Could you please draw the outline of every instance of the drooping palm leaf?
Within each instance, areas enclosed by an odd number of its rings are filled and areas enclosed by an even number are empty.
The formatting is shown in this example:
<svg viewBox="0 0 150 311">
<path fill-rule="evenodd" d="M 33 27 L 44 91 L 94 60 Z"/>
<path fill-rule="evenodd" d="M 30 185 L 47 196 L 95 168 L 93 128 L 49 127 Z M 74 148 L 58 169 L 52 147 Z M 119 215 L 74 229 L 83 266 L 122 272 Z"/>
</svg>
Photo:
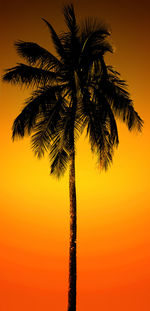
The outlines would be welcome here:
<svg viewBox="0 0 150 311">
<path fill-rule="evenodd" d="M 122 120 L 121 121 L 125 122 L 128 127 L 129 130 L 136 129 L 140 132 L 142 130 L 143 122 L 136 111 L 134 109 L 133 102 L 130 98 L 125 81 L 120 79 L 119 77 L 119 73 L 111 69 L 111 73 L 108 75 L 108 79 L 104 80 L 101 80 L 101 87 L 103 91 L 109 100 L 110 100 L 113 111 L 117 117 L 118 117 Z"/>
<path fill-rule="evenodd" d="M 60 77 L 59 77 L 58 73 L 53 72 L 48 70 L 45 70 L 41 68 L 34 67 L 20 63 L 17 66 L 6 70 L 6 72 L 3 77 L 3 80 L 7 82 L 10 82 L 14 84 L 21 84 L 19 85 L 25 84 L 27 87 L 32 86 L 44 86 L 47 84 L 53 85 Z"/>
<path fill-rule="evenodd" d="M 81 37 L 81 48 L 80 61 L 80 65 L 82 69 L 82 73 L 83 73 L 85 77 L 87 77 L 91 76 L 91 70 L 93 66 L 94 62 L 95 63 L 101 62 L 101 57 L 107 52 L 111 52 L 113 51 L 112 47 L 108 41 L 106 41 L 106 38 L 109 34 L 108 28 L 100 24 L 94 23 L 94 21 L 91 21 L 86 24 L 85 23 Z M 94 29 L 93 33 L 90 28 L 91 26 L 93 30 Z M 99 73 L 100 75 L 100 70 Z"/>
<path fill-rule="evenodd" d="M 96 89 L 95 92 L 97 97 L 97 101 L 96 106 L 98 106 L 98 111 L 100 108 L 100 115 L 102 115 L 105 120 L 106 125 L 113 145 L 115 147 L 117 147 L 119 143 L 118 132 L 116 121 L 111 107 L 107 99 L 103 93 L 102 94 L 101 89 L 99 90 Z"/>
<path fill-rule="evenodd" d="M 59 178 L 61 176 L 64 174 L 68 164 L 69 160 L 69 155 L 66 151 L 61 141 L 60 133 L 57 133 L 53 142 L 50 149 L 50 155 L 49 153 L 50 161 L 50 166 L 51 168 L 50 173 L 54 175 Z"/>
<path fill-rule="evenodd" d="M 61 116 L 64 112 L 65 107 L 64 106 L 64 100 L 59 94 L 59 98 L 55 98 L 55 102 L 51 105 L 47 105 L 46 111 L 44 111 L 40 120 L 39 120 L 34 128 L 35 134 L 33 134 L 31 139 L 32 147 L 33 150 L 35 155 L 37 155 L 40 159 L 43 155 L 44 157 L 44 152 L 48 150 L 50 147 L 51 142 L 55 139 L 56 133 L 58 132 L 57 128 L 59 123 L 61 119 Z"/>
<path fill-rule="evenodd" d="M 36 124 L 38 120 L 42 118 L 45 113 L 53 108 L 56 103 L 57 103 L 56 94 L 61 91 L 61 88 L 57 87 L 49 87 L 41 88 L 37 91 L 33 92 L 32 96 L 28 99 L 26 100 L 25 105 L 25 106 L 22 111 L 15 120 L 13 124 L 12 132 L 12 136 L 13 140 L 18 137 L 22 137 L 26 134 L 30 135 L 31 131 L 33 131 Z"/>
<path fill-rule="evenodd" d="M 84 127 L 87 127 L 87 136 L 89 137 L 89 141 L 91 146 L 91 151 L 98 155 L 98 161 L 101 167 L 102 168 L 107 169 L 112 160 L 114 149 L 118 145 L 119 141 L 118 136 L 117 125 L 110 107 L 106 99 L 97 89 L 93 89 L 92 92 L 87 90 L 84 91 L 83 104 L 83 115 L 85 115 L 84 123 Z"/>
<path fill-rule="evenodd" d="M 49 128 L 50 121 L 50 117 L 48 115 L 47 118 L 45 117 L 40 121 L 38 123 L 35 128 L 36 133 L 32 135 L 31 141 L 31 145 L 34 152 L 34 155 L 40 158 L 44 156 L 44 152 L 48 150 L 50 148 L 51 138 L 51 132 Z"/>
<path fill-rule="evenodd" d="M 81 35 L 82 51 L 85 51 L 89 48 L 91 48 L 91 51 L 93 46 L 93 51 L 94 53 L 94 49 L 101 49 L 101 44 L 102 46 L 105 41 L 106 37 L 110 35 L 110 31 L 109 31 L 107 26 L 102 23 L 96 21 L 98 20 L 89 18 L 87 19 L 86 19 L 82 26 L 81 33 Z M 111 47 L 110 44 L 109 47 Z"/>
</svg>

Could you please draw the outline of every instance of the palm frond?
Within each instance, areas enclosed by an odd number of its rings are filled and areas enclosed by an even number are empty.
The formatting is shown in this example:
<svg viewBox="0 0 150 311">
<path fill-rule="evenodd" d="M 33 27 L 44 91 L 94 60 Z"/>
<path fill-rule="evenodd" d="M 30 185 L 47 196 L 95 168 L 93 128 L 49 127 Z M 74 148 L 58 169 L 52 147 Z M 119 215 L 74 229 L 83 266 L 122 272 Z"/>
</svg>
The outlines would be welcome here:
<svg viewBox="0 0 150 311">
<path fill-rule="evenodd" d="M 52 142 L 55 138 L 56 134 L 58 131 L 58 125 L 61 120 L 61 116 L 64 112 L 65 106 L 64 99 L 59 94 L 57 98 L 55 96 L 54 102 L 52 105 L 48 105 L 46 111 L 44 111 L 40 119 L 37 123 L 34 129 L 35 133 L 32 137 L 31 140 L 32 148 L 36 157 L 37 155 L 40 159 L 43 155 L 44 157 L 44 152 L 48 150 L 50 146 L 51 140 Z"/>
<path fill-rule="evenodd" d="M 52 54 L 48 51 L 36 43 L 32 42 L 27 42 L 20 40 L 14 43 L 17 51 L 20 56 L 25 58 L 27 62 L 31 65 L 33 65 L 38 64 L 36 65 L 42 68 L 52 70 L 50 69 L 55 68 L 56 70 L 60 69 L 62 65 L 60 61 Z"/>
<path fill-rule="evenodd" d="M 113 49 L 111 44 L 107 41 L 99 36 L 100 35 L 95 33 L 95 36 L 91 34 L 87 40 L 83 43 L 82 48 L 82 57 L 94 57 L 94 56 L 98 58 L 98 55 L 103 55 L 107 52 L 113 53 Z M 97 39 L 96 37 L 97 35 Z"/>
<path fill-rule="evenodd" d="M 48 150 L 50 147 L 51 138 L 51 134 L 48 127 L 49 123 L 49 119 L 44 118 L 42 121 L 37 124 L 36 128 L 36 132 L 33 136 L 32 134 L 31 145 L 34 152 L 34 155 L 40 158 L 43 156 L 44 156 L 44 152 Z"/>
<path fill-rule="evenodd" d="M 125 122 L 128 127 L 129 130 L 136 129 L 139 131 L 142 131 L 143 121 L 135 110 L 133 105 L 133 101 L 130 99 L 130 95 L 128 91 L 127 90 L 126 82 L 125 81 L 120 79 L 119 74 L 118 72 L 112 70 L 112 67 L 111 69 L 111 74 L 108 75 L 108 79 L 104 80 L 101 81 L 101 87 L 103 90 L 108 99 L 111 103 L 112 108 L 116 116 L 120 118 L 122 120 L 121 121 Z"/>
<path fill-rule="evenodd" d="M 44 87 L 46 88 L 42 88 L 37 91 L 33 92 L 32 96 L 28 99 L 26 100 L 25 105 L 25 106 L 20 114 L 18 115 L 13 124 L 12 131 L 12 138 L 13 140 L 18 137 L 22 137 L 26 134 L 30 135 L 31 131 L 33 131 L 35 127 L 38 120 L 48 111 L 52 110 L 53 108 L 56 104 L 57 103 L 56 94 L 62 90 L 58 87 Z"/>
<path fill-rule="evenodd" d="M 33 135 L 32 136 L 31 141 L 31 145 L 34 152 L 34 155 L 40 158 L 43 156 L 44 156 L 44 152 L 48 150 L 50 148 L 51 138 L 52 140 L 50 128 L 49 129 L 50 118 L 48 114 L 46 118 L 45 116 L 41 121 L 39 121 L 35 128 L 36 133 Z"/>
<path fill-rule="evenodd" d="M 69 160 L 69 155 L 66 151 L 62 142 L 62 140 L 60 136 L 60 133 L 58 132 L 51 146 L 50 151 L 49 158 L 50 156 L 50 165 L 51 169 L 50 173 L 58 177 L 58 178 L 64 174 L 68 164 Z"/>
<path fill-rule="evenodd" d="M 78 69 L 79 60 L 80 52 L 81 54 L 81 49 L 80 42 L 78 38 L 74 33 L 68 32 L 64 32 L 60 34 L 61 41 L 62 43 L 64 48 L 65 54 L 64 60 L 63 61 L 65 66 L 65 70 L 66 68 L 69 73 L 69 71 L 72 72 L 77 69 Z"/>
<path fill-rule="evenodd" d="M 60 143 L 64 147 L 68 154 L 71 153 L 71 152 L 74 147 L 74 143 L 75 135 L 75 116 L 72 110 L 72 107 L 65 107 L 65 108 L 62 115 L 61 114 L 61 119 L 57 123 L 56 132 L 56 136 L 58 132 L 59 133 Z"/>
<path fill-rule="evenodd" d="M 13 67 L 11 68 L 6 70 L 6 72 L 3 76 L 3 81 L 10 82 L 13 84 L 18 84 L 23 85 L 24 83 L 27 87 L 32 86 L 32 87 L 36 85 L 36 86 L 40 86 L 44 85 L 44 87 L 47 83 L 52 84 L 57 81 L 57 80 L 59 77 L 57 73 L 39 68 L 30 66 L 20 63 L 15 67 Z"/>
<path fill-rule="evenodd" d="M 110 30 L 109 30 L 107 25 L 103 22 L 98 20 L 95 18 L 94 18 L 89 17 L 85 19 L 81 26 L 81 37 L 83 40 L 84 41 L 92 34 L 96 35 L 95 34 L 95 33 L 100 35 L 101 39 L 103 36 L 103 38 L 110 35 Z"/>
<path fill-rule="evenodd" d="M 81 120 L 77 117 L 75 117 L 75 115 L 73 111 L 73 107 L 65 107 L 65 109 L 62 114 L 60 119 L 57 123 L 53 139 L 53 142 L 50 148 L 50 157 L 51 173 L 57 176 L 58 177 L 65 173 L 70 157 L 70 155 L 75 149 L 76 141 L 81 133 Z"/>
<path fill-rule="evenodd" d="M 107 26 L 102 23 L 96 21 L 98 20 L 89 18 L 87 19 L 86 19 L 82 26 L 81 31 L 81 36 L 82 50 L 83 50 L 88 47 L 97 47 L 101 45 L 105 40 L 106 37 L 110 35 L 110 31 L 109 31 Z"/>
<path fill-rule="evenodd" d="M 79 30 L 79 26 L 77 25 L 76 18 L 74 10 L 74 8 L 73 4 L 68 5 L 64 6 L 64 11 L 63 9 L 66 25 L 67 23 L 68 28 L 72 34 L 77 35 L 77 34 Z"/>
<path fill-rule="evenodd" d="M 71 71 L 75 70 L 78 66 L 79 57 L 81 49 L 80 41 L 79 38 L 78 34 L 79 30 L 79 27 L 76 21 L 76 18 L 73 5 L 71 4 L 64 7 L 64 14 L 66 25 L 67 23 L 68 31 L 66 32 L 62 32 L 59 37 L 63 46 L 65 53 L 64 61 L 65 67 L 69 69 Z"/>
<path fill-rule="evenodd" d="M 76 147 L 76 142 L 78 139 L 81 133 L 81 128 L 82 122 L 81 117 L 76 108 L 76 111 L 72 111 L 74 110 L 73 107 L 69 107 L 64 116 L 64 120 L 62 117 L 62 125 L 64 129 L 65 146 L 66 146 L 68 153 L 71 153 Z"/>
<path fill-rule="evenodd" d="M 85 121 L 84 126 L 87 126 L 87 136 L 89 137 L 89 141 L 91 145 L 91 149 L 98 157 L 98 161 L 101 168 L 107 169 L 112 160 L 114 149 L 114 147 L 118 145 L 118 135 L 116 123 L 114 119 L 111 114 L 109 107 L 107 107 L 105 98 L 100 96 L 94 95 L 92 99 L 90 93 L 86 92 L 83 99 L 84 113 L 86 117 Z"/>
<path fill-rule="evenodd" d="M 85 24 L 81 34 L 81 48 L 80 61 L 80 65 L 83 71 L 88 72 L 93 64 L 94 62 L 101 61 L 101 57 L 107 52 L 113 52 L 113 49 L 110 43 L 106 40 L 106 36 L 108 36 L 109 32 L 106 26 L 104 25 L 99 24 L 98 25 L 95 20 L 89 21 Z"/>
<path fill-rule="evenodd" d="M 65 56 L 65 52 L 63 46 L 59 37 L 50 23 L 46 20 L 42 18 L 43 21 L 45 22 L 49 29 L 51 36 L 52 39 L 57 52 L 61 59 L 62 57 L 62 60 Z"/>
<path fill-rule="evenodd" d="M 95 90 L 97 98 L 97 101 L 96 106 L 98 106 L 98 110 L 100 110 L 100 113 L 103 117 L 105 119 L 105 123 L 111 139 L 112 143 L 114 147 L 117 147 L 119 143 L 118 132 L 116 121 L 114 117 L 114 115 L 110 105 L 103 93 L 102 94 L 101 90 Z"/>
</svg>

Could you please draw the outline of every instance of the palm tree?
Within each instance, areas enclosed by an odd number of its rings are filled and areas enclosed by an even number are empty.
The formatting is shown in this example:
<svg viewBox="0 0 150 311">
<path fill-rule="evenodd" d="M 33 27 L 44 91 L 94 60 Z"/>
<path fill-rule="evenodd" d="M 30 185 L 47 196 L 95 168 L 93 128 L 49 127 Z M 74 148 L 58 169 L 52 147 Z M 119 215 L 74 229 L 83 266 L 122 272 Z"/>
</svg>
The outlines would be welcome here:
<svg viewBox="0 0 150 311">
<path fill-rule="evenodd" d="M 20 63 L 15 67 L 7 69 L 3 77 L 4 81 L 27 86 L 36 87 L 30 98 L 26 100 L 24 108 L 14 121 L 12 131 L 12 136 L 13 140 L 17 137 L 21 138 L 28 134 L 32 134 L 31 139 L 32 148 L 36 156 L 40 158 L 44 155 L 45 151 L 49 151 L 51 174 L 55 175 L 59 177 L 64 173 L 69 163 L 69 184 L 70 206 L 70 243 L 69 274 L 68 311 L 76 311 L 76 305 L 76 198 L 75 175 L 75 166 L 76 140 L 85 128 L 90 143 L 92 152 L 96 153 L 98 159 L 99 167 L 106 169 L 112 161 L 114 148 L 118 146 L 119 141 L 116 120 L 118 118 L 125 122 L 129 130 L 135 128 L 141 132 L 143 122 L 133 107 L 133 103 L 127 90 L 125 81 L 121 80 L 119 73 L 105 63 L 104 56 L 106 52 L 112 52 L 112 47 L 106 39 L 110 34 L 106 26 L 93 19 L 86 19 L 80 26 L 77 23 L 73 5 L 64 6 L 64 14 L 67 30 L 58 35 L 50 23 L 44 20 L 50 32 L 52 40 L 56 50 L 56 56 L 51 53 L 34 42 L 29 42 L 19 41 L 15 43 L 18 54 L 26 60 L 28 64 Z"/>
</svg>

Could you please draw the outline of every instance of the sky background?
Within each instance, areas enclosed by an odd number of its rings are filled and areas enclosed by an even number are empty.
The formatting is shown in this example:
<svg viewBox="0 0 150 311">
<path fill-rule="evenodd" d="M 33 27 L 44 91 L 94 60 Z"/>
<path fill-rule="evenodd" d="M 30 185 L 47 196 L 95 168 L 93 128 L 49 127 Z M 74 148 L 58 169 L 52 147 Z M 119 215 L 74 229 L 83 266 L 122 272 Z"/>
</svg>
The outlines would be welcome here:
<svg viewBox="0 0 150 311">
<path fill-rule="evenodd" d="M 87 139 L 83 136 L 77 144 L 76 175 L 78 219 L 78 246 L 77 250 L 78 264 L 77 291 L 77 311 L 89 311 L 93 310 L 112 311 L 150 311 L 149 289 L 150 290 L 150 191 L 149 183 L 150 169 L 150 147 L 149 143 L 150 131 L 149 80 L 150 60 L 149 62 L 150 48 L 149 34 L 150 24 L 149 15 L 150 5 L 148 0 L 139 1 L 119 0 L 95 1 L 75 0 L 74 3 L 78 21 L 88 16 L 93 16 L 106 22 L 112 30 L 111 42 L 115 48 L 115 53 L 106 57 L 106 61 L 114 66 L 120 72 L 123 79 L 127 80 L 135 108 L 144 121 L 144 126 L 142 134 L 130 133 L 123 124 L 118 123 L 120 143 L 115 153 L 113 164 L 107 172 L 100 173 L 96 167 L 96 159 L 91 153 Z M 68 170 L 62 179 L 58 180 L 49 175 L 49 161 L 47 156 L 41 160 L 37 160 L 31 151 L 29 138 L 12 143 L 11 136 L 11 128 L 13 121 L 20 111 L 26 98 L 30 95 L 32 90 L 1 83 L 0 92 L 0 138 L 1 146 L 0 159 L 1 167 L 0 190 L 0 311 L 30 311 L 67 310 L 69 227 L 69 209 Z M 28 1 L 1 1 L 0 8 L 0 20 L 1 38 L 0 61 L 1 75 L 5 68 L 9 68 L 22 61 L 16 53 L 13 44 L 17 40 L 33 41 L 54 52 L 48 30 L 41 18 L 47 19 L 58 32 L 64 29 L 64 21 L 62 13 L 62 7 L 65 2 L 60 0 L 54 1 Z"/>
</svg>

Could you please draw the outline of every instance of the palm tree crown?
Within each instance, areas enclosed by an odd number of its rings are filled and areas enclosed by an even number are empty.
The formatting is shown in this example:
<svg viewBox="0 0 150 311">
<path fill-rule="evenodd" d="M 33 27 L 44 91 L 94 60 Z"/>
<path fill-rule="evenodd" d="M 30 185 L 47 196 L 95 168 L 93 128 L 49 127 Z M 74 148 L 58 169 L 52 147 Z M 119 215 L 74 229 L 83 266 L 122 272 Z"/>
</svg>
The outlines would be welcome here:
<svg viewBox="0 0 150 311">
<path fill-rule="evenodd" d="M 39 157 L 43 156 L 45 151 L 49 151 L 51 166 L 51 173 L 59 176 L 64 173 L 68 163 L 70 155 L 74 148 L 75 139 L 81 134 L 85 127 L 92 151 L 98 155 L 98 160 L 101 167 L 106 169 L 112 160 L 113 152 L 119 141 L 117 127 L 115 117 L 119 117 L 127 125 L 129 130 L 136 128 L 140 131 L 142 127 L 142 120 L 134 109 L 132 100 L 131 100 L 124 81 L 120 79 L 120 75 L 111 66 L 107 66 L 104 61 L 104 56 L 106 52 L 112 52 L 112 47 L 106 39 L 110 34 L 106 26 L 97 22 L 96 20 L 88 19 L 80 26 L 77 24 L 73 6 L 72 4 L 64 7 L 64 11 L 65 21 L 67 25 L 67 31 L 57 35 L 51 24 L 45 20 L 50 32 L 52 40 L 56 50 L 57 56 L 54 55 L 34 42 L 29 42 L 19 41 L 15 43 L 18 54 L 26 60 L 27 64 L 20 63 L 15 67 L 6 70 L 3 79 L 14 84 L 23 84 L 37 88 L 26 102 L 23 110 L 14 121 L 12 138 L 22 137 L 26 134 L 32 134 L 31 139 L 32 147 L 35 154 Z"/>
</svg>

